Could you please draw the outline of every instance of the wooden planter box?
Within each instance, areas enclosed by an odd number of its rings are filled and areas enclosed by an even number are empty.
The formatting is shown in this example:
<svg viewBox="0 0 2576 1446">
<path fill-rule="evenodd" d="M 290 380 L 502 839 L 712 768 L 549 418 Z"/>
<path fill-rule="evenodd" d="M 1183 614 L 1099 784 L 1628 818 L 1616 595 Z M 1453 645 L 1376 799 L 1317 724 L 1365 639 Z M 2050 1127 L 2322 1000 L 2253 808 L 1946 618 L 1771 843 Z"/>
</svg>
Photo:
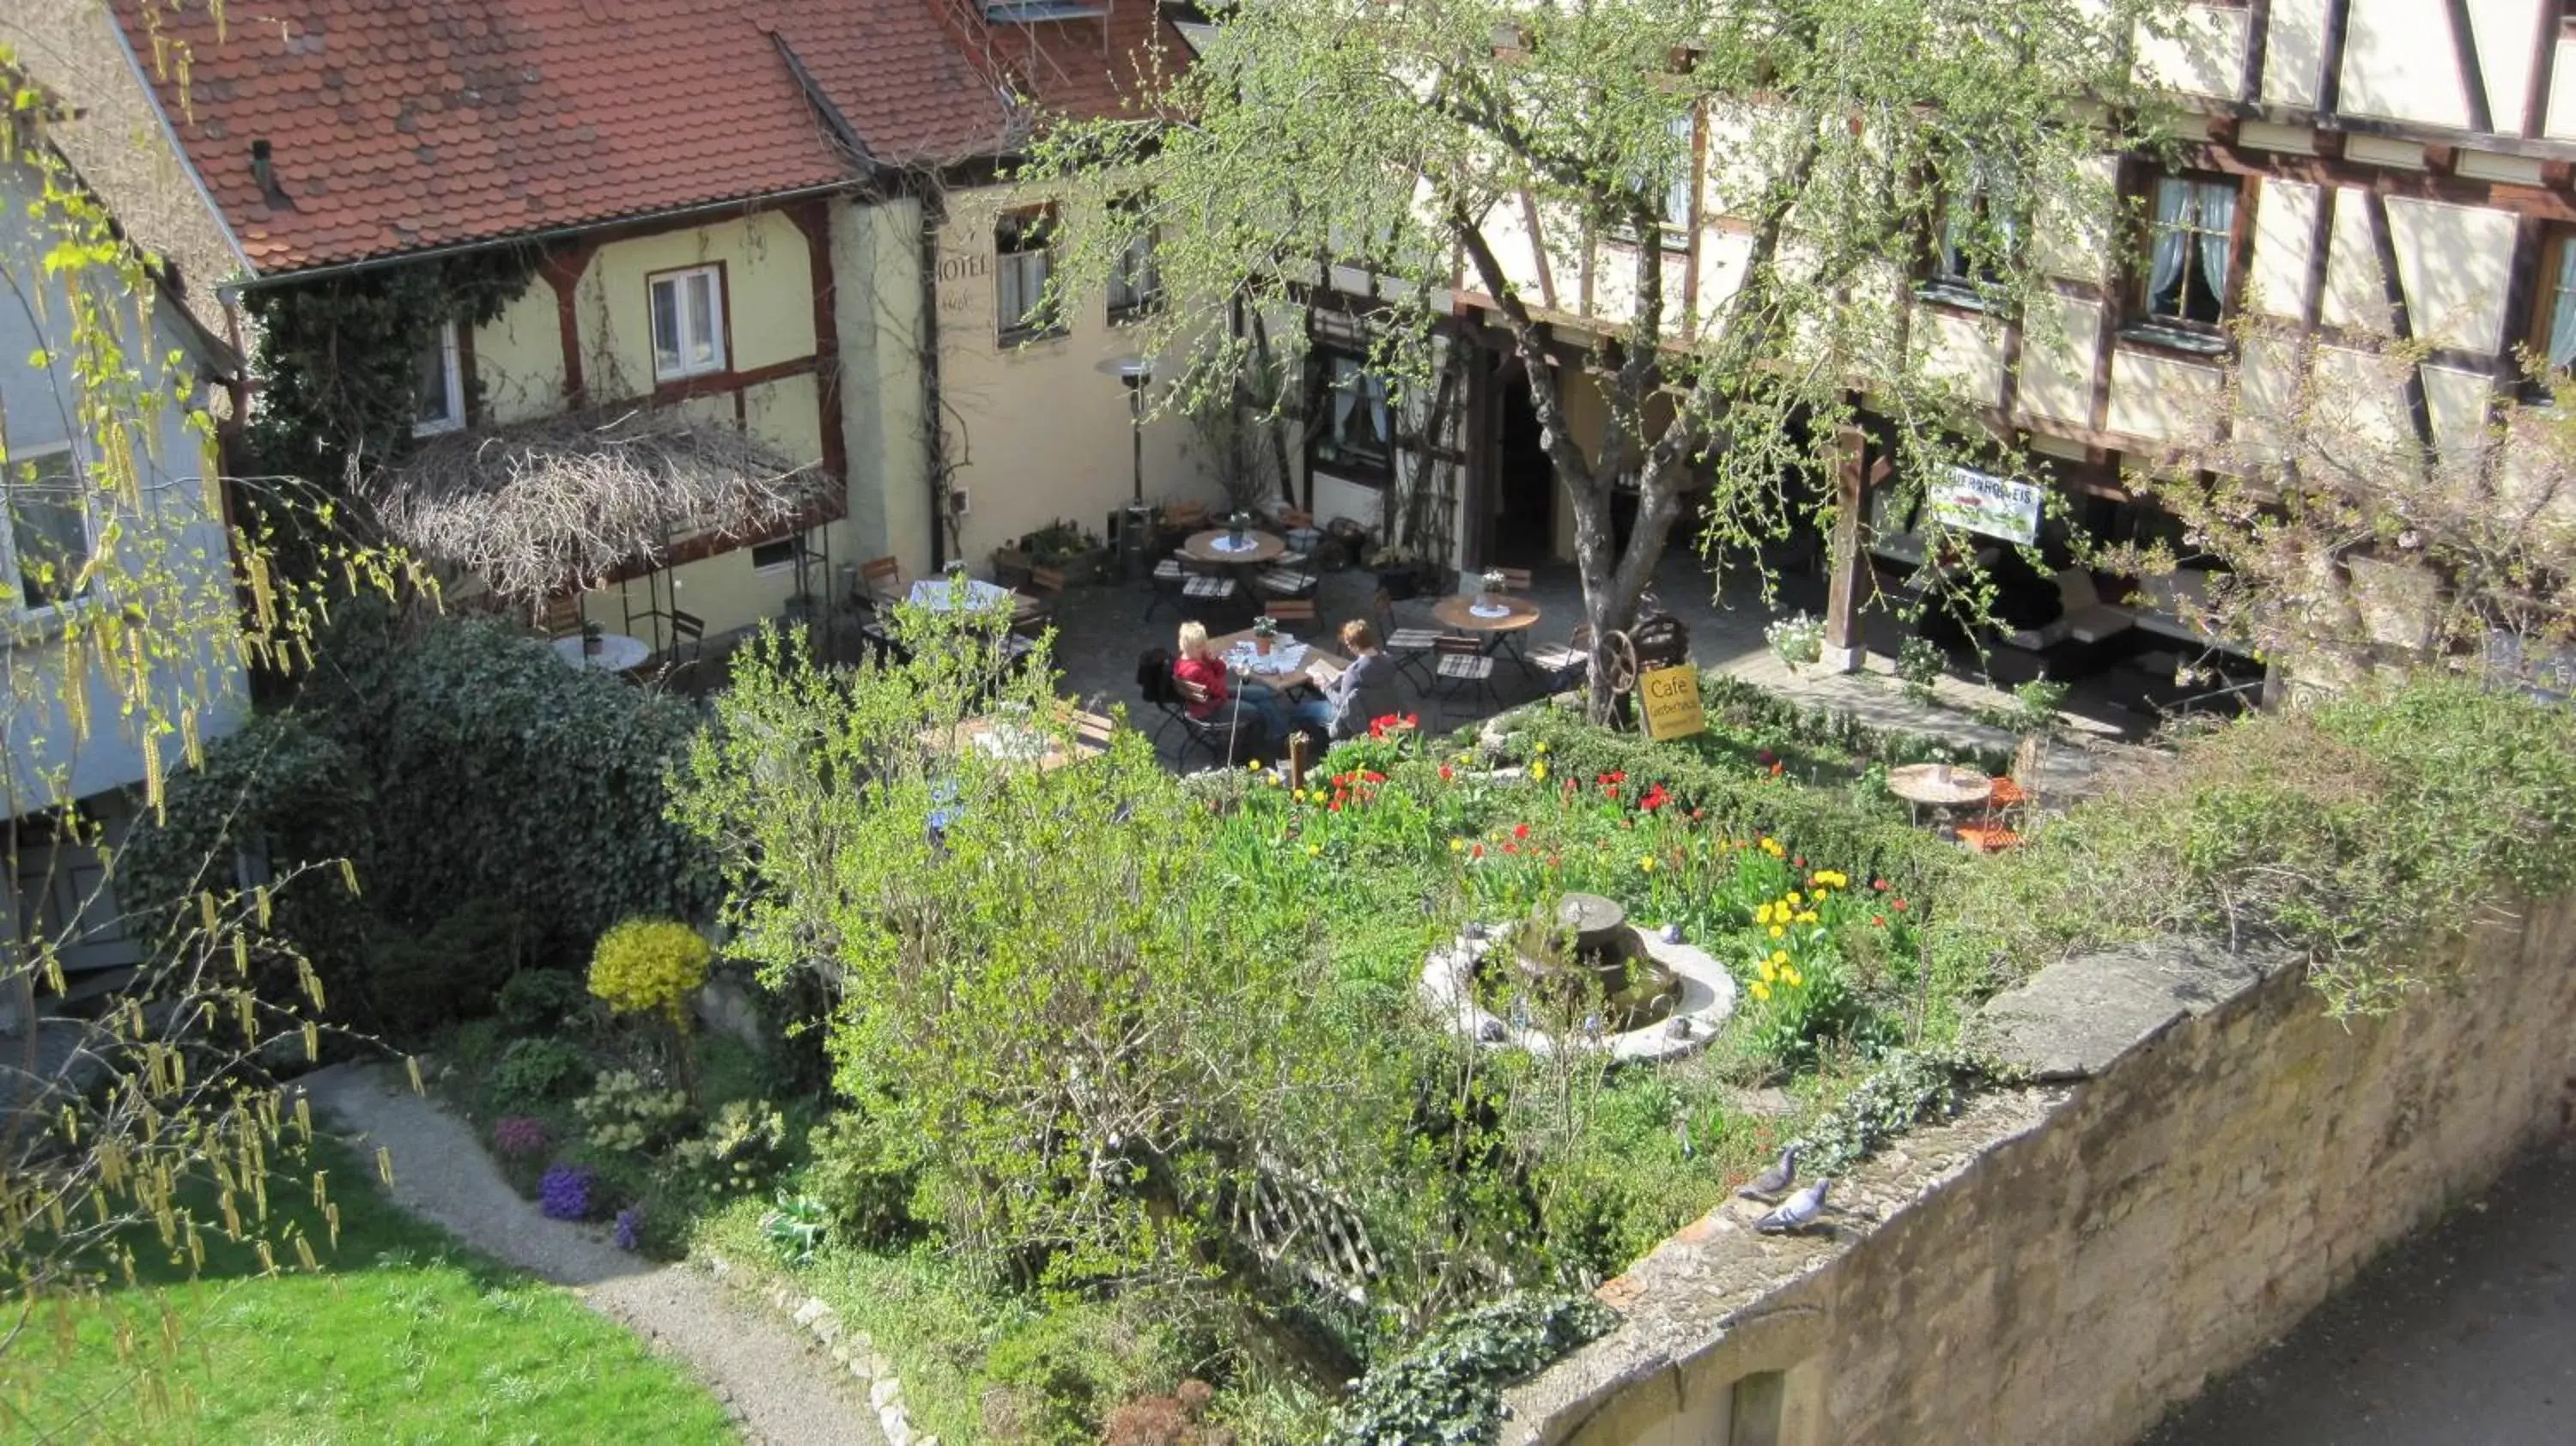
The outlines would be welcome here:
<svg viewBox="0 0 2576 1446">
<path fill-rule="evenodd" d="M 1099 582 L 1114 555 L 1110 548 L 1103 546 L 1069 556 L 1054 564 L 1069 585 Z M 1031 568 L 1040 564 L 1029 554 L 1014 548 L 996 548 L 992 555 L 995 581 L 1004 586 L 1019 587 L 1028 581 Z"/>
</svg>

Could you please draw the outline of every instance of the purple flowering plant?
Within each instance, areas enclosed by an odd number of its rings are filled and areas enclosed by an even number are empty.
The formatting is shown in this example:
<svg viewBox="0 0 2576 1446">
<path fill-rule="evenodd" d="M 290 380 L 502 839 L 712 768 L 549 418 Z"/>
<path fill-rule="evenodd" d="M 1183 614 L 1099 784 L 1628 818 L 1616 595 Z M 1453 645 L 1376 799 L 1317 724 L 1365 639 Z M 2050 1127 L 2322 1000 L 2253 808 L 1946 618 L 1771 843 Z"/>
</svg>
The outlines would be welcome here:
<svg viewBox="0 0 2576 1446">
<path fill-rule="evenodd" d="M 548 1168 L 539 1181 L 539 1196 L 542 1213 L 548 1217 L 561 1220 L 582 1220 L 590 1214 L 595 1173 L 584 1167 L 559 1163 Z"/>
<path fill-rule="evenodd" d="M 640 1234 L 643 1217 L 642 1207 L 631 1205 L 620 1210 L 615 1217 L 614 1230 L 614 1241 L 621 1248 L 634 1253 L 640 1248 Z"/>
<path fill-rule="evenodd" d="M 496 1152 L 506 1158 L 522 1158 L 540 1153 L 548 1142 L 546 1129 L 542 1121 L 529 1116 L 504 1116 L 493 1123 L 492 1140 Z"/>
</svg>

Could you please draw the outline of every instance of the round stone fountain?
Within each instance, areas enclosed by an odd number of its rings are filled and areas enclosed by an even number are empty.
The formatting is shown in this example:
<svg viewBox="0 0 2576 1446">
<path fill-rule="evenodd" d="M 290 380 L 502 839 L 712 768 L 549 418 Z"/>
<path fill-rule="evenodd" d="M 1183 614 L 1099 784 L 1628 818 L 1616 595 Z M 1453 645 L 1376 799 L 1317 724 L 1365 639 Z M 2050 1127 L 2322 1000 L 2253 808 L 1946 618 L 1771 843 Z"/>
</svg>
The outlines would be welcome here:
<svg viewBox="0 0 2576 1446">
<path fill-rule="evenodd" d="M 1541 1053 L 1567 1048 L 1604 1050 L 1615 1059 L 1653 1061 L 1680 1057 L 1704 1048 L 1734 1007 L 1736 985 L 1731 975 L 1706 952 L 1681 942 L 1677 928 L 1655 933 L 1630 924 L 1621 905 L 1597 894 L 1568 893 L 1560 898 L 1553 910 L 1497 928 L 1471 924 L 1466 934 L 1428 958 L 1419 981 L 1420 995 L 1462 1034 L 1493 1046 L 1514 1046 Z"/>
</svg>

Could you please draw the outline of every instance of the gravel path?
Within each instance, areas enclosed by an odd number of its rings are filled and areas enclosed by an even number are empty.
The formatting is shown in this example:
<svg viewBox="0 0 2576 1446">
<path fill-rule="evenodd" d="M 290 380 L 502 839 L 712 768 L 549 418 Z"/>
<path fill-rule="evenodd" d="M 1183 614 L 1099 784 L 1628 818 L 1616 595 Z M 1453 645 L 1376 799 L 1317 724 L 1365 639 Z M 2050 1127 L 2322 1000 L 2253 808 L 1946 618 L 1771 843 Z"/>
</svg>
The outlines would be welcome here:
<svg viewBox="0 0 2576 1446">
<path fill-rule="evenodd" d="M 367 1154 L 380 1144 L 394 1157 L 394 1200 L 404 1208 L 442 1226 L 475 1250 L 573 1289 L 584 1302 L 680 1360 L 727 1405 L 751 1441 L 788 1446 L 882 1446 L 877 1420 L 853 1382 L 792 1325 L 738 1297 L 699 1269 L 654 1264 L 617 1249 L 584 1227 L 546 1218 L 504 1181 L 469 1128 L 374 1067 L 339 1065 L 309 1075 L 301 1082 L 316 1104 L 362 1135 Z M 632 1422 L 639 1440 L 650 1440 L 652 1422 Z"/>
</svg>

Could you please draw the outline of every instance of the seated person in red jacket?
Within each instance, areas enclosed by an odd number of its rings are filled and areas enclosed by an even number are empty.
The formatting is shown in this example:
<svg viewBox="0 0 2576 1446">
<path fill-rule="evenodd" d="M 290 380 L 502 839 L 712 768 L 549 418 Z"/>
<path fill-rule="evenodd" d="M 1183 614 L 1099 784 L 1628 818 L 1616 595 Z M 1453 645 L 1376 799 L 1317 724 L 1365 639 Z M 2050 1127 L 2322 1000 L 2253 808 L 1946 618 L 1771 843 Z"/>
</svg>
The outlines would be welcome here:
<svg viewBox="0 0 2576 1446">
<path fill-rule="evenodd" d="M 1274 688 L 1251 680 L 1236 687 L 1222 658 L 1215 652 L 1204 625 L 1194 620 L 1181 624 L 1178 636 L 1178 656 L 1173 669 L 1174 679 L 1194 684 L 1206 690 L 1207 703 L 1189 703 L 1186 710 L 1192 718 L 1206 719 L 1226 714 L 1253 725 L 1257 736 L 1265 740 L 1281 740 L 1291 726 L 1285 719 Z"/>
</svg>

